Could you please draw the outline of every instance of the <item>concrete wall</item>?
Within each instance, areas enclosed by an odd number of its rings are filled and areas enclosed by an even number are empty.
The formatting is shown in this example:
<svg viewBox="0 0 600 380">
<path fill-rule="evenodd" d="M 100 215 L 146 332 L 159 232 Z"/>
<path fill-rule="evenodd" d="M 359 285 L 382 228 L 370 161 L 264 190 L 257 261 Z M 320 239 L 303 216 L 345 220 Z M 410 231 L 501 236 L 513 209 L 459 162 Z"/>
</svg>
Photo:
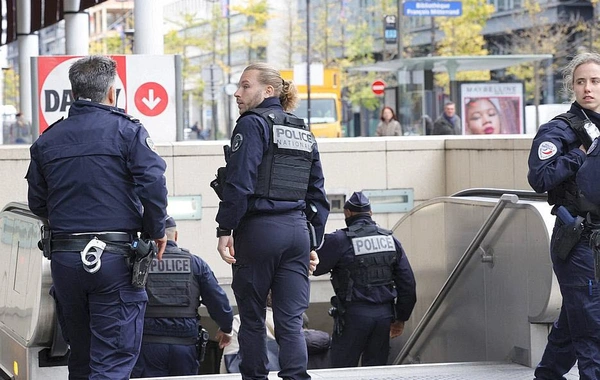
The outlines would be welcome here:
<svg viewBox="0 0 600 380">
<path fill-rule="evenodd" d="M 466 188 L 487 187 L 530 190 L 526 179 L 528 155 L 532 136 L 495 136 L 489 137 L 467 136 L 425 137 L 385 137 L 322 139 L 318 140 L 326 180 L 326 192 L 349 195 L 354 191 L 363 190 L 414 188 L 415 204 L 439 196 L 449 195 Z M 227 141 L 191 141 L 157 145 L 159 152 L 169 165 L 166 175 L 170 196 L 202 195 L 202 219 L 198 221 L 178 221 L 180 245 L 189 249 L 206 260 L 222 283 L 227 286 L 230 276 L 230 266 L 222 261 L 216 250 L 215 220 L 218 204 L 218 199 L 209 185 L 218 167 L 223 165 L 222 147 Z M 0 172 L 4 174 L 0 185 L 0 206 L 12 201 L 27 201 L 27 186 L 25 176 L 29 162 L 28 146 L 0 146 Z M 375 219 L 380 225 L 390 228 L 398 221 L 402 214 L 376 214 Z M 343 213 L 333 213 L 328 221 L 327 232 L 344 226 Z M 328 282 L 327 276 L 312 279 L 317 282 Z"/>
</svg>

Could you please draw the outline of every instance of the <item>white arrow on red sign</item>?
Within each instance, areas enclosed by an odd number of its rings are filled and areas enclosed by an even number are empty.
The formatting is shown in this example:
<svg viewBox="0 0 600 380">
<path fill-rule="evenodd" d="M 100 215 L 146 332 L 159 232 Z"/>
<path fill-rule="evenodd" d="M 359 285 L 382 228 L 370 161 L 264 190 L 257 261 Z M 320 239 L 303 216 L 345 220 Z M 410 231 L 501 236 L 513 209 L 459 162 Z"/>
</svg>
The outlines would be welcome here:
<svg viewBox="0 0 600 380">
<path fill-rule="evenodd" d="M 137 89 L 134 96 L 134 101 L 137 108 L 141 113 L 147 116 L 156 116 L 162 113 L 166 108 L 168 104 L 168 96 L 164 87 L 156 82 L 146 82 Z"/>
<path fill-rule="evenodd" d="M 144 97 L 143 96 L 142 100 L 147 107 L 151 110 L 155 108 L 158 103 L 160 103 L 161 99 L 162 98 L 158 97 L 155 98 L 153 89 L 148 90 L 148 98 Z"/>
</svg>

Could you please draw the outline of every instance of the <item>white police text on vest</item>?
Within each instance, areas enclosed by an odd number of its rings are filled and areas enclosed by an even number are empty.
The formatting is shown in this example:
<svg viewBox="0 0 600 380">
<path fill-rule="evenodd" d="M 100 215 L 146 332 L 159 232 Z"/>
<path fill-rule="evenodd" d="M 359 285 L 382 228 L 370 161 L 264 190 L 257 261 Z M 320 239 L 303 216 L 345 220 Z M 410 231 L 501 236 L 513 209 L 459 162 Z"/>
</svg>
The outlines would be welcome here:
<svg viewBox="0 0 600 380">
<path fill-rule="evenodd" d="M 190 259 L 185 257 L 179 258 L 170 257 L 168 258 L 164 257 L 161 261 L 154 259 L 150 267 L 150 273 L 190 273 L 191 269 L 190 265 L 191 261 Z"/>
<path fill-rule="evenodd" d="M 352 239 L 353 248 L 354 248 L 355 255 L 359 255 L 383 252 L 395 251 L 395 245 L 393 237 L 389 235 L 377 235 L 375 236 L 371 236 L 356 238 Z"/>
<path fill-rule="evenodd" d="M 279 148 L 297 150 L 312 152 L 314 141 L 313 137 L 310 131 L 306 131 L 301 129 L 289 127 L 281 125 L 273 125 L 274 142 Z"/>
</svg>

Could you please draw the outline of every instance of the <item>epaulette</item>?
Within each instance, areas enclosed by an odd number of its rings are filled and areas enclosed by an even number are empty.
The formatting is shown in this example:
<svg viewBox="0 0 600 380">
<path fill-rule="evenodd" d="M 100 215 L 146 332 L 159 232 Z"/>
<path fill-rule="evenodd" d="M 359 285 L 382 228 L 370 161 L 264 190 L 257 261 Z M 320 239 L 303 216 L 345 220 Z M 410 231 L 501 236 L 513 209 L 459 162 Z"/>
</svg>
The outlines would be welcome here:
<svg viewBox="0 0 600 380">
<path fill-rule="evenodd" d="M 352 225 L 346 229 L 346 234 L 349 238 L 356 237 L 366 236 L 374 231 L 382 235 L 393 235 L 392 231 L 381 227 L 377 225 L 367 224 L 356 224 Z"/>
<path fill-rule="evenodd" d="M 287 112 L 283 112 L 283 119 L 276 121 L 276 119 L 279 115 L 271 109 L 267 108 L 256 108 L 249 110 L 245 113 L 258 115 L 262 117 L 266 120 L 270 120 L 272 123 L 276 123 L 303 129 L 308 129 L 303 119 L 296 116 L 292 114 Z"/>
<path fill-rule="evenodd" d="M 252 108 L 254 109 L 247 110 L 242 116 L 246 115 L 247 114 L 254 114 L 262 117 L 266 120 L 269 119 L 274 122 L 275 117 L 275 113 L 272 109 L 266 108 Z"/>
<path fill-rule="evenodd" d="M 571 127 L 580 123 L 582 125 L 583 125 L 585 121 L 581 119 L 576 115 L 572 113 L 568 112 L 555 116 L 552 120 L 561 120 L 567 123 Z"/>
<path fill-rule="evenodd" d="M 551 120 L 560 120 L 566 123 L 575 133 L 577 137 L 587 150 L 591 146 L 593 142 L 591 137 L 588 133 L 585 128 L 586 120 L 583 120 L 573 113 L 568 112 L 558 115 Z"/>
<path fill-rule="evenodd" d="M 383 235 L 393 235 L 393 231 L 392 231 L 388 229 L 383 228 L 379 226 L 377 226 L 377 232 Z"/>
<path fill-rule="evenodd" d="M 111 109 L 111 113 L 116 114 L 125 118 L 135 123 L 140 123 L 140 120 L 126 113 L 115 109 Z"/>
<path fill-rule="evenodd" d="M 42 134 L 47 132 L 49 130 L 55 125 L 64 120 L 64 117 L 62 117 L 47 127 L 42 133 Z"/>
</svg>

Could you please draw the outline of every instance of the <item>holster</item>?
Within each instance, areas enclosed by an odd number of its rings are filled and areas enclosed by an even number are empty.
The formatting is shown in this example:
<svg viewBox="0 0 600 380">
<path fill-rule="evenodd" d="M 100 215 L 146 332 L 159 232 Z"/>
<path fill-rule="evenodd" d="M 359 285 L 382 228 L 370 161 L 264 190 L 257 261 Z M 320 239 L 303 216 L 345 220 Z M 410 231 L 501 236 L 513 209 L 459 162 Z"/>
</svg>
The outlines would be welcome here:
<svg viewBox="0 0 600 380">
<path fill-rule="evenodd" d="M 215 192 L 221 201 L 223 198 L 223 192 L 224 184 L 226 176 L 226 167 L 221 167 L 217 169 L 217 171 L 216 178 L 210 182 L 210 186 Z"/>
<path fill-rule="evenodd" d="M 318 211 L 317 207 L 313 203 L 308 203 L 305 209 L 305 213 L 307 220 L 307 225 L 309 233 L 310 245 L 310 251 L 314 250 L 318 247 L 318 243 L 315 229 L 311 222 L 313 218 L 314 218 Z"/>
<path fill-rule="evenodd" d="M 553 234 L 551 242 L 551 252 L 562 260 L 567 260 L 572 249 L 580 240 L 584 227 L 583 222 L 585 218 L 577 215 L 572 222 L 566 224 L 559 221 L 559 226 Z"/>
<path fill-rule="evenodd" d="M 318 246 L 318 244 L 316 236 L 316 232 L 313 225 L 309 222 L 307 222 L 307 225 L 309 233 L 310 245 L 310 249 L 311 251 L 316 249 Z"/>
<path fill-rule="evenodd" d="M 51 258 L 51 247 L 52 233 L 50 228 L 46 225 L 42 225 L 40 229 L 40 233 L 41 237 L 40 241 L 38 243 L 38 247 L 43 253 L 44 257 L 50 260 Z"/>
<path fill-rule="evenodd" d="M 327 313 L 334 318 L 334 323 L 333 330 L 334 334 L 341 335 L 343 331 L 345 323 L 344 316 L 346 311 L 344 307 L 339 300 L 338 296 L 332 296 L 331 301 L 332 306 Z"/>
<path fill-rule="evenodd" d="M 198 341 L 196 346 L 197 348 L 197 353 L 199 362 L 201 363 L 204 361 L 206 352 L 206 347 L 209 340 L 209 335 L 208 331 L 201 326 L 199 326 L 198 333 Z"/>
<path fill-rule="evenodd" d="M 223 193 L 224 185 L 226 178 L 226 167 L 221 167 L 217 169 L 216 178 L 210 182 L 210 186 L 215 192 L 221 201 L 223 198 Z M 231 147 L 228 145 L 223 145 L 223 149 L 225 161 L 227 163 L 231 155 Z"/>
<path fill-rule="evenodd" d="M 596 229 L 592 231 L 590 238 L 590 246 L 593 252 L 594 264 L 595 280 L 598 281 L 600 280 L 600 229 Z"/>
<path fill-rule="evenodd" d="M 157 253 L 157 245 L 153 240 L 147 239 L 135 239 L 130 245 L 132 253 L 130 259 L 132 262 L 132 285 L 138 288 L 142 288 L 145 287 L 147 280 L 150 266 Z"/>
</svg>

